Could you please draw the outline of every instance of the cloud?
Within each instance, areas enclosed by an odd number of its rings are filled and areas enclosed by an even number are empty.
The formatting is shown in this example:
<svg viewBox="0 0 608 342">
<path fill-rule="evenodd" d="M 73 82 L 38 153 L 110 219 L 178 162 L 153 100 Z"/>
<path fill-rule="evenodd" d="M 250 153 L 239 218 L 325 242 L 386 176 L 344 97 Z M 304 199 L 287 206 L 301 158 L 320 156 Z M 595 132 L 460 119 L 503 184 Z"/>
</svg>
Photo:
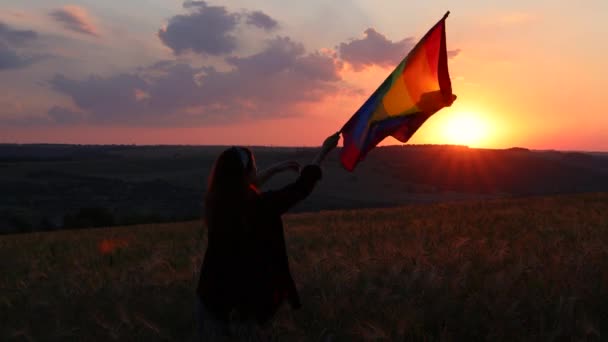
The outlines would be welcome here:
<svg viewBox="0 0 608 342">
<path fill-rule="evenodd" d="M 341 79 L 338 72 L 341 65 L 330 56 L 324 55 L 319 53 L 307 54 L 303 46 L 286 37 L 278 37 L 268 42 L 267 48 L 262 52 L 243 58 L 238 57 L 228 58 L 227 62 L 236 67 L 230 72 L 218 72 L 213 69 L 207 70 L 206 74 L 202 79 L 202 83 L 207 96 L 206 100 L 224 106 L 236 103 L 235 111 L 248 108 L 250 113 L 259 116 L 290 116 L 289 108 L 294 104 L 304 102 L 311 102 L 319 100 L 328 94 L 336 91 L 337 82 Z"/>
<path fill-rule="evenodd" d="M 204 1 L 185 1 L 182 6 L 189 11 L 187 14 L 177 15 L 171 18 L 166 26 L 158 30 L 158 36 L 162 43 L 171 49 L 175 55 L 180 55 L 190 51 L 198 54 L 214 56 L 227 55 L 235 52 L 238 47 L 235 31 L 239 27 L 246 24 L 268 31 L 278 28 L 277 21 L 261 11 L 242 11 L 238 13 L 229 11 L 223 6 L 210 6 Z"/>
<path fill-rule="evenodd" d="M 16 69 L 28 66 L 41 58 L 40 56 L 33 56 L 25 54 L 20 49 L 38 38 L 38 36 L 36 32 L 29 30 L 16 30 L 11 28 L 7 25 L 0 22 L 0 70 Z"/>
<path fill-rule="evenodd" d="M 376 65 L 388 67 L 397 65 L 414 46 L 416 42 L 412 36 L 396 42 L 390 41 L 383 35 L 372 28 L 368 28 L 365 32 L 365 37 L 361 39 L 355 39 L 346 43 L 342 43 L 337 47 L 341 58 L 352 65 L 357 72 L 367 66 Z M 460 53 L 460 49 L 448 50 L 448 58 L 454 58 Z"/>
<path fill-rule="evenodd" d="M 15 69 L 21 68 L 30 65 L 36 61 L 36 58 L 22 55 L 17 52 L 16 50 L 11 48 L 4 43 L 0 42 L 0 70 Z"/>
<path fill-rule="evenodd" d="M 260 11 L 254 11 L 247 14 L 247 24 L 261 28 L 265 30 L 272 30 L 278 27 L 278 22 L 266 14 Z"/>
<path fill-rule="evenodd" d="M 158 36 L 163 43 L 168 47 L 172 49 L 175 55 L 183 54 L 184 52 L 191 51 L 205 55 L 219 55 L 231 53 L 236 49 L 236 38 L 231 32 L 236 28 L 239 19 L 238 15 L 227 11 L 225 7 L 215 6 L 209 6 L 203 1 L 191 1 L 184 3 L 183 7 L 192 10 L 187 14 L 174 16 L 169 21 L 166 27 L 162 28 L 158 31 Z"/>
<path fill-rule="evenodd" d="M 93 75 L 86 79 L 82 80 L 71 80 L 62 75 L 56 75 L 50 81 L 51 88 L 56 91 L 70 96 L 76 106 L 82 110 L 88 112 L 96 118 L 96 121 L 104 122 L 119 121 L 122 117 L 130 112 L 136 114 L 145 109 L 140 107 L 135 99 L 134 89 L 140 89 L 147 86 L 146 82 L 138 76 L 133 74 L 119 74 L 108 78 L 105 78 Z M 54 109 L 50 108 L 49 114 Z M 65 115 L 64 118 L 69 119 Z"/>
<path fill-rule="evenodd" d="M 354 39 L 347 43 L 341 43 L 338 48 L 341 58 L 351 64 L 357 71 L 367 66 L 373 65 L 388 66 L 393 66 L 399 63 L 415 44 L 414 38 L 410 37 L 404 39 L 396 42 L 392 42 L 372 28 L 368 28 L 365 32 L 365 37 L 361 39 Z"/>
<path fill-rule="evenodd" d="M 267 48 L 262 52 L 246 57 L 230 57 L 226 58 L 227 62 L 235 67 L 242 72 L 263 74 L 270 73 L 275 73 L 288 67 L 294 64 L 296 58 L 304 53 L 305 49 L 303 45 L 295 42 L 288 38 L 277 37 L 276 39 L 270 41 Z"/>
<path fill-rule="evenodd" d="M 53 122 L 60 124 L 68 124 L 79 123 L 84 121 L 84 113 L 77 111 L 72 110 L 68 108 L 60 106 L 54 106 L 49 109 L 47 113 Z"/>
<path fill-rule="evenodd" d="M 338 90 L 340 79 L 339 72 L 340 65 L 333 56 L 317 53 L 307 53 L 302 45 L 286 37 L 278 37 L 267 42 L 265 49 L 259 53 L 244 57 L 230 57 L 225 60 L 233 69 L 226 71 L 220 71 L 212 67 L 195 68 L 188 64 L 172 61 L 162 61 L 150 66 L 139 68 L 131 73 L 115 75 L 107 77 L 94 76 L 81 80 L 69 79 L 62 75 L 56 75 L 50 82 L 52 89 L 70 97 L 78 110 L 86 113 L 88 122 L 105 123 L 122 123 L 141 126 L 157 125 L 161 124 L 177 126 L 201 123 L 228 123 L 249 118 L 287 117 L 300 114 L 294 109 L 300 104 L 318 101 Z M 57 118 L 70 120 L 70 115 L 62 115 L 63 110 L 54 109 Z M 83 115 L 73 116 L 80 119 Z"/>
<path fill-rule="evenodd" d="M 452 50 L 448 50 L 447 53 L 448 58 L 452 59 L 459 55 L 461 51 L 461 49 L 456 49 Z"/>
<path fill-rule="evenodd" d="M 54 20 L 62 24 L 65 29 L 82 34 L 98 37 L 99 33 L 86 9 L 82 7 L 72 5 L 68 5 L 60 9 L 52 10 L 49 14 Z"/>
<path fill-rule="evenodd" d="M 0 42 L 3 42 L 8 45 L 8 44 L 16 46 L 21 46 L 24 44 L 37 38 L 37 33 L 33 31 L 29 30 L 16 30 L 12 29 L 7 25 L 1 22 L 0 23 Z"/>
</svg>

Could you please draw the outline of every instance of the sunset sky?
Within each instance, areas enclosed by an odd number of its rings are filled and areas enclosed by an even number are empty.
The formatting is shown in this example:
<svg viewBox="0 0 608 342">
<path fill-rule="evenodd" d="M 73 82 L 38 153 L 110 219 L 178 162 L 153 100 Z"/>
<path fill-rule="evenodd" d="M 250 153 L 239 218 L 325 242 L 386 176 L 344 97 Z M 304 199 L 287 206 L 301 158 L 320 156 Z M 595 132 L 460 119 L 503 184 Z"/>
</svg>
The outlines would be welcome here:
<svg viewBox="0 0 608 342">
<path fill-rule="evenodd" d="M 153 0 L 105 1 L 3 0 L 0 6 L 0 143 L 185 144 L 305 146 L 320 145 L 324 137 L 338 130 L 379 85 L 416 42 L 448 9 L 447 29 L 449 67 L 457 102 L 433 115 L 408 143 L 417 144 L 464 144 L 476 147 L 503 148 L 518 146 L 541 149 L 608 151 L 608 67 L 605 62 L 608 56 L 608 0 L 568 1 L 436 1 L 299 1 L 267 0 L 199 1 Z M 390 137 L 383 144 L 398 143 Z"/>
</svg>

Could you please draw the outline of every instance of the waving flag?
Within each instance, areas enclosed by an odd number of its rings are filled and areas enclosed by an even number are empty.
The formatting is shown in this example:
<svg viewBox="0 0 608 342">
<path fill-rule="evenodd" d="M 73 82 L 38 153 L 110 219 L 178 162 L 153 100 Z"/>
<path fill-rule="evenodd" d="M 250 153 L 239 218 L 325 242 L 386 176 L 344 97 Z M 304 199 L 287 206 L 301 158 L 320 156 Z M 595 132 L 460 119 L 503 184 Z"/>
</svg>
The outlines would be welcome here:
<svg viewBox="0 0 608 342">
<path fill-rule="evenodd" d="M 389 135 L 405 143 L 428 118 L 443 107 L 450 106 L 456 98 L 452 92 L 448 69 L 445 26 L 445 21 L 450 12 L 447 12 L 443 18 L 425 35 L 372 95 L 350 119 L 341 130 L 344 140 L 344 146 L 341 152 L 340 158 L 343 165 L 347 170 L 352 171 L 358 162 L 362 160 L 368 152 Z"/>
</svg>

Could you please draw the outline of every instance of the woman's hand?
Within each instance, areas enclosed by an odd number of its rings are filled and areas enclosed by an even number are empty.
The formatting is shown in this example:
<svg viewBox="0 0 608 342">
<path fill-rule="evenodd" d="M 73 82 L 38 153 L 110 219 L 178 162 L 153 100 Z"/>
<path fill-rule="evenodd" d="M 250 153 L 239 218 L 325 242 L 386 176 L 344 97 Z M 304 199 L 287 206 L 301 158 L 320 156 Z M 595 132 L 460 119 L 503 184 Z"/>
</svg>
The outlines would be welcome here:
<svg viewBox="0 0 608 342">
<path fill-rule="evenodd" d="M 324 150 L 328 152 L 332 150 L 332 149 L 336 147 L 340 139 L 340 132 L 338 132 L 326 138 L 322 146 Z"/>
<path fill-rule="evenodd" d="M 340 139 L 340 136 L 341 132 L 338 132 L 332 135 L 331 135 L 325 139 L 318 154 L 313 161 L 313 164 L 320 165 L 321 163 L 329 152 L 336 147 Z"/>
</svg>

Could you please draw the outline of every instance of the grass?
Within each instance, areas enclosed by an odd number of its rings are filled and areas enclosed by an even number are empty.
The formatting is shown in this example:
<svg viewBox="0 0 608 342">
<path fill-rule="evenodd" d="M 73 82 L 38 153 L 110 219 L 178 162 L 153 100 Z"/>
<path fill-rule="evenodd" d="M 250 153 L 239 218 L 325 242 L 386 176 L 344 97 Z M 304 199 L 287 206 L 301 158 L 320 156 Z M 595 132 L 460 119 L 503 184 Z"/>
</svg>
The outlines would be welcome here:
<svg viewBox="0 0 608 342">
<path fill-rule="evenodd" d="M 300 292 L 304 307 L 296 312 L 285 307 L 280 310 L 271 328 L 277 340 L 314 341 L 329 337 L 335 341 L 378 340 L 473 341 L 606 340 L 608 332 L 608 193 L 419 205 L 388 209 L 373 209 L 290 215 L 285 216 L 287 245 L 292 272 Z M 0 236 L 0 340 L 159 340 L 182 341 L 194 338 L 194 293 L 205 244 L 205 235 L 200 222 L 178 223 Z"/>
</svg>

